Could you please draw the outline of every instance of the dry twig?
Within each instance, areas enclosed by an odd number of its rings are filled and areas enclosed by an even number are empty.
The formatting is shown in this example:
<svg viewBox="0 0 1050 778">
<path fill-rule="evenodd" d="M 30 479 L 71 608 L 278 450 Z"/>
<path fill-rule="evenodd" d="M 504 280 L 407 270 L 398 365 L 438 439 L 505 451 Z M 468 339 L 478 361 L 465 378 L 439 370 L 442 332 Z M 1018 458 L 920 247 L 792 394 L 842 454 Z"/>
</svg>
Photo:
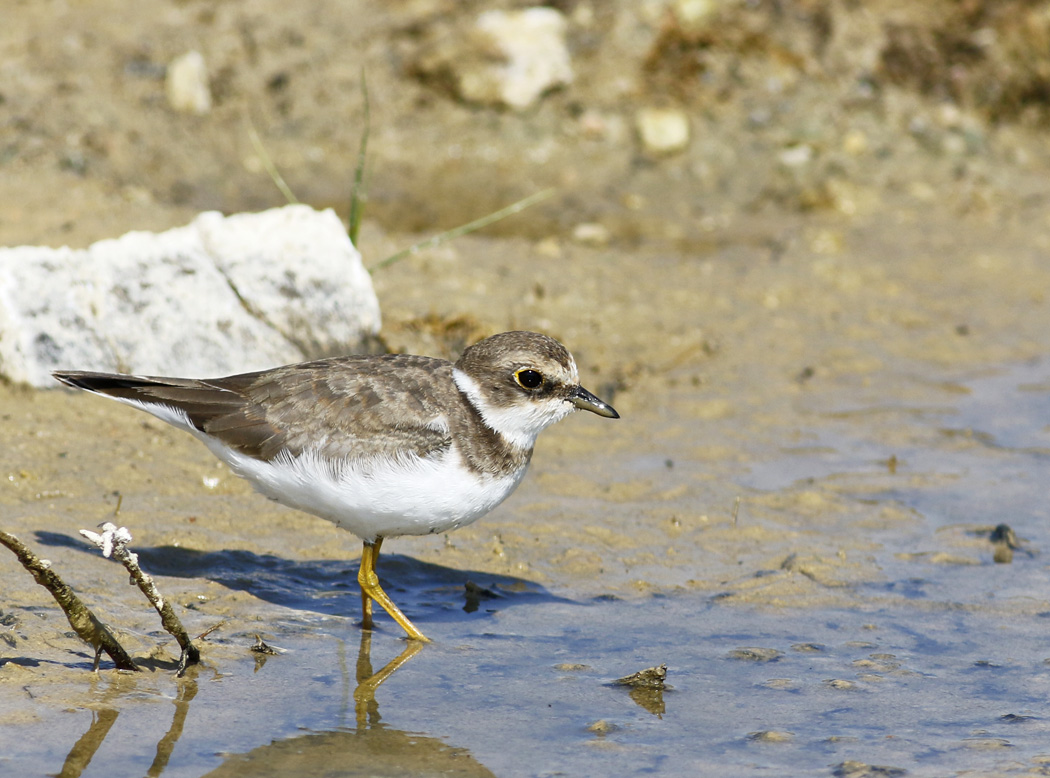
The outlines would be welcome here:
<svg viewBox="0 0 1050 778">
<path fill-rule="evenodd" d="M 163 626 L 178 642 L 182 651 L 179 662 L 177 676 L 182 676 L 187 666 L 199 663 L 200 659 L 199 650 L 192 643 L 191 639 L 170 604 L 161 595 L 153 579 L 139 567 L 137 555 L 128 550 L 127 545 L 132 539 L 130 532 L 124 527 L 119 528 L 107 521 L 101 526 L 102 534 L 87 530 L 81 530 L 80 534 L 95 544 L 107 559 L 112 556 L 122 563 L 130 574 L 132 579 L 158 612 Z"/>
<path fill-rule="evenodd" d="M 50 561 L 39 558 L 15 536 L 0 530 L 0 542 L 14 552 L 24 567 L 31 572 L 37 582 L 48 589 L 64 612 L 71 626 L 80 638 L 90 645 L 95 651 L 93 670 L 97 670 L 101 653 L 105 651 L 119 670 L 138 670 L 129 655 L 112 634 L 51 567 Z"/>
</svg>

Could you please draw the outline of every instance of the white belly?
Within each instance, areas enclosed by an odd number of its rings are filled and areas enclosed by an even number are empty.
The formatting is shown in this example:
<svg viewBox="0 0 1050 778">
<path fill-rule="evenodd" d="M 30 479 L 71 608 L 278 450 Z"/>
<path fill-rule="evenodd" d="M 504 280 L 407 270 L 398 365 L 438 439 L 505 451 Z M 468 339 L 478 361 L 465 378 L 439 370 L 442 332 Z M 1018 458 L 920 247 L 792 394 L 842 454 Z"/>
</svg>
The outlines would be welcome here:
<svg viewBox="0 0 1050 778">
<path fill-rule="evenodd" d="M 495 508 L 517 487 L 526 472 L 526 466 L 506 477 L 478 476 L 461 465 L 459 455 L 453 451 L 438 459 L 405 458 L 398 461 L 376 461 L 363 468 L 325 460 L 309 451 L 295 458 L 280 457 L 270 462 L 258 461 L 201 436 L 213 452 L 263 494 L 283 504 L 329 520 L 369 542 L 378 536 L 421 535 L 448 531 L 471 523 Z"/>
</svg>

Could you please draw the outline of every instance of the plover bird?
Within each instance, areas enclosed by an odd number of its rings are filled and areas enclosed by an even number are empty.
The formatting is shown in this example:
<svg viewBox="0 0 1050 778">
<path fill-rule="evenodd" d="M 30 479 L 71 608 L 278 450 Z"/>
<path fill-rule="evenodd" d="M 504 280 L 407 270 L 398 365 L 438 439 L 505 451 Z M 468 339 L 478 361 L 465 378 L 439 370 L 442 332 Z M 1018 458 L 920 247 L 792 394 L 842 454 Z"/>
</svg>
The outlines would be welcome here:
<svg viewBox="0 0 1050 778">
<path fill-rule="evenodd" d="M 132 405 L 194 435 L 235 472 L 272 500 L 331 521 L 359 537 L 364 543 L 359 572 L 364 628 L 372 629 L 372 602 L 379 603 L 413 640 L 427 640 L 381 588 L 375 569 L 385 538 L 446 532 L 470 524 L 496 507 L 517 487 L 526 472 L 538 433 L 579 408 L 609 418 L 620 417 L 614 409 L 581 386 L 574 358 L 561 343 L 540 333 L 514 331 L 491 336 L 466 349 L 457 362 L 412 355 L 350 356 L 317 360 L 263 371 L 205 380 L 66 371 L 53 373 L 60 382 Z"/>
</svg>

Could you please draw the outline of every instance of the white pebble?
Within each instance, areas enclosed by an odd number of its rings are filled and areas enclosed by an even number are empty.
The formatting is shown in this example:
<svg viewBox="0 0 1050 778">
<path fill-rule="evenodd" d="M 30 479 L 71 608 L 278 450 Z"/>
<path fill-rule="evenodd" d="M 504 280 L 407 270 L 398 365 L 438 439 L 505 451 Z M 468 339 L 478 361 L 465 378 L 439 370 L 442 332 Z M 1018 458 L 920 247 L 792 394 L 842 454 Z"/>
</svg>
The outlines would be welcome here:
<svg viewBox="0 0 1050 778">
<path fill-rule="evenodd" d="M 682 110 L 659 108 L 643 108 L 636 115 L 636 125 L 639 137 L 644 148 L 648 152 L 656 154 L 670 154 L 684 150 L 689 145 L 690 135 L 690 127 L 687 115 Z"/>
<path fill-rule="evenodd" d="M 212 106 L 212 101 L 206 64 L 202 55 L 194 49 L 174 59 L 167 68 L 166 91 L 169 104 L 175 111 L 200 115 L 208 114 Z"/>
<path fill-rule="evenodd" d="M 579 223 L 574 229 L 572 235 L 574 241 L 581 244 L 596 247 L 602 247 L 608 245 L 611 239 L 610 231 L 603 225 L 599 223 Z"/>
</svg>

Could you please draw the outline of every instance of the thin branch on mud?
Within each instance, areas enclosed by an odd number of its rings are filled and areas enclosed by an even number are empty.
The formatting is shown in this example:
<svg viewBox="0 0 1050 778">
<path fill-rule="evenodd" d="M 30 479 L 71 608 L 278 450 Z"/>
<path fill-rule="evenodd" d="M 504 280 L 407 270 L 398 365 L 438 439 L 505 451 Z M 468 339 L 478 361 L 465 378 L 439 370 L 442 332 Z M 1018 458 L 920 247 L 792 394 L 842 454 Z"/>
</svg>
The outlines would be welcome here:
<svg viewBox="0 0 1050 778">
<path fill-rule="evenodd" d="M 178 642 L 182 651 L 178 666 L 177 677 L 181 677 L 188 665 L 200 663 L 199 650 L 192 643 L 191 639 L 170 604 L 161 595 L 152 577 L 140 568 L 137 555 L 128 550 L 127 545 L 132 539 L 130 531 L 123 527 L 119 528 L 107 521 L 101 526 L 102 534 L 87 530 L 80 530 L 80 534 L 95 544 L 107 558 L 112 556 L 122 563 L 131 575 L 132 579 L 158 612 L 163 626 Z"/>
<path fill-rule="evenodd" d="M 193 640 L 203 640 L 207 637 L 213 632 L 223 627 L 227 623 L 226 620 L 223 620 L 205 630 L 205 631 L 196 636 Z"/>
<path fill-rule="evenodd" d="M 113 635 L 51 567 L 50 561 L 39 558 L 15 536 L 0 530 L 0 542 L 12 551 L 40 585 L 48 589 L 65 614 L 71 626 L 80 638 L 91 646 L 95 652 L 93 669 L 97 671 L 101 654 L 104 650 L 113 661 L 117 669 L 138 671 L 131 658 Z"/>
</svg>

